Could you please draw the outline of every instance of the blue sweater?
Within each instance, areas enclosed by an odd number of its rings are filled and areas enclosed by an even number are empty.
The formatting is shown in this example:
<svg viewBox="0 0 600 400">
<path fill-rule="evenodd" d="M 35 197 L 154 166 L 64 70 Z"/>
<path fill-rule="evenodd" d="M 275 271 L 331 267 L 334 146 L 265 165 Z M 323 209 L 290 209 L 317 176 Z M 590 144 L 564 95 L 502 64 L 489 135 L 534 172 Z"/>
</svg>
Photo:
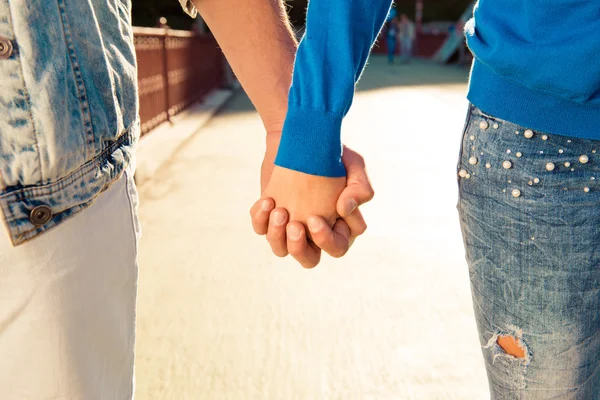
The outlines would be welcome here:
<svg viewBox="0 0 600 400">
<path fill-rule="evenodd" d="M 473 17 L 466 25 L 467 42 L 475 58 L 472 69 L 468 95 L 470 101 L 485 112 L 535 130 L 562 135 L 593 139 L 600 139 L 600 0 L 480 0 Z"/>
<path fill-rule="evenodd" d="M 310 174 L 331 177 L 345 177 L 346 172 L 341 160 L 342 146 L 340 137 L 342 120 L 351 106 L 355 87 L 374 43 L 390 9 L 391 0 L 310 0 L 307 13 L 307 21 L 305 34 L 299 45 L 294 66 L 293 78 L 288 100 L 288 110 L 275 163 L 276 165 Z"/>
</svg>

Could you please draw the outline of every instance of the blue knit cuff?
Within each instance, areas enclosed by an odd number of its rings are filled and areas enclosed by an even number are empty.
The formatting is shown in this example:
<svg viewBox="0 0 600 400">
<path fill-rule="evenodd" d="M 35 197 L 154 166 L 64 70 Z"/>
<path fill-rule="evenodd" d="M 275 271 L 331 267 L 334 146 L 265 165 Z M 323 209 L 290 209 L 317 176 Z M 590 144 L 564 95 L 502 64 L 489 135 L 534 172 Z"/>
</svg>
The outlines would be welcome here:
<svg viewBox="0 0 600 400">
<path fill-rule="evenodd" d="M 275 165 L 313 175 L 329 177 L 346 177 L 346 172 L 341 157 L 342 153 L 341 134 L 342 115 L 331 114 L 323 111 L 289 105 L 277 155 Z"/>
</svg>

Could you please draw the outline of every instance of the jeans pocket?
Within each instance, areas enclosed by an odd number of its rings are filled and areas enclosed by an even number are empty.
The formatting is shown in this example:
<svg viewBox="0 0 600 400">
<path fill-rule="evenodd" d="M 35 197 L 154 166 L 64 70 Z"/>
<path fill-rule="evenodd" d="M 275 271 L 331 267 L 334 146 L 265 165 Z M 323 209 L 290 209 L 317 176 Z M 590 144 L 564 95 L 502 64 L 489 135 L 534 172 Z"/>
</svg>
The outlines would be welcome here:
<svg viewBox="0 0 600 400">
<path fill-rule="evenodd" d="M 469 105 L 464 125 L 462 130 L 461 139 L 457 164 L 457 171 L 461 170 L 463 162 L 464 147 L 468 145 L 466 140 L 470 129 L 470 125 L 472 118 L 472 107 L 471 103 Z"/>
</svg>

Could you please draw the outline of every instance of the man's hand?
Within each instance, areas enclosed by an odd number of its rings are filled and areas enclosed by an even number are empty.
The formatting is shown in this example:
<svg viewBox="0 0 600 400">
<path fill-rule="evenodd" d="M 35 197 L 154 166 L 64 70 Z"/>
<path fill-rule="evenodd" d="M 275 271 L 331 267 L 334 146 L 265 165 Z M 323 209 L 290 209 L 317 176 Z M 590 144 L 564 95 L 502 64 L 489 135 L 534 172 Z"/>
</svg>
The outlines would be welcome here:
<svg viewBox="0 0 600 400">
<path fill-rule="evenodd" d="M 331 228 L 330 222 L 317 215 L 310 215 L 306 221 L 312 241 L 308 240 L 305 225 L 296 221 L 289 223 L 290 219 L 287 211 L 278 204 L 276 209 L 273 198 L 263 198 L 255 203 L 251 210 L 252 221 L 255 232 L 261 235 L 267 235 L 267 239 L 276 255 L 283 257 L 289 253 L 306 268 L 311 268 L 319 264 L 321 248 L 333 257 L 341 257 L 347 252 L 355 238 L 366 231 L 366 224 L 357 206 L 369 201 L 373 198 L 374 193 L 367 174 L 363 157 L 345 146 L 342 159 L 347 171 L 347 182 L 336 203 L 336 210 L 340 217 Z M 275 157 L 268 145 L 263 164 L 262 177 L 263 182 L 268 181 L 272 167 L 272 161 Z M 273 136 L 271 144 L 277 142 L 277 136 Z"/>
<path fill-rule="evenodd" d="M 312 175 L 277 166 L 273 170 L 268 183 L 262 195 L 263 198 L 272 198 L 275 202 L 276 206 L 288 210 L 290 221 L 297 221 L 306 224 L 310 215 L 319 215 L 332 227 L 338 218 L 336 203 L 340 195 L 346 186 L 346 177 L 332 178 Z"/>
</svg>

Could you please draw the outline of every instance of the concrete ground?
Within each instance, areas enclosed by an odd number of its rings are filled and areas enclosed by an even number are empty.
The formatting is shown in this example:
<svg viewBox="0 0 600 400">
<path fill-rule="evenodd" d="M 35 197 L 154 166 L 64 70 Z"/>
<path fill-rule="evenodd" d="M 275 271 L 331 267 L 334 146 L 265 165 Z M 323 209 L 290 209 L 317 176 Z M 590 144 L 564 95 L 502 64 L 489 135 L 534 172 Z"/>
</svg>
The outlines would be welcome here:
<svg viewBox="0 0 600 400">
<path fill-rule="evenodd" d="M 264 144 L 261 122 L 244 94 L 239 92 L 214 119 L 181 147 L 173 158 L 140 187 L 143 236 L 141 243 L 137 336 L 136 399 L 294 400 L 409 399 L 489 399 L 485 373 L 470 300 L 469 282 L 455 206 L 457 197 L 455 169 L 466 108 L 467 70 L 418 62 L 408 65 L 388 66 L 383 58 L 373 57 L 363 77 L 351 111 L 344 124 L 344 142 L 364 154 L 377 197 L 363 209 L 370 228 L 343 260 L 326 258 L 315 270 L 304 270 L 292 260 L 273 257 L 265 240 L 253 234 L 247 210 L 259 195 L 258 175 Z"/>
</svg>

